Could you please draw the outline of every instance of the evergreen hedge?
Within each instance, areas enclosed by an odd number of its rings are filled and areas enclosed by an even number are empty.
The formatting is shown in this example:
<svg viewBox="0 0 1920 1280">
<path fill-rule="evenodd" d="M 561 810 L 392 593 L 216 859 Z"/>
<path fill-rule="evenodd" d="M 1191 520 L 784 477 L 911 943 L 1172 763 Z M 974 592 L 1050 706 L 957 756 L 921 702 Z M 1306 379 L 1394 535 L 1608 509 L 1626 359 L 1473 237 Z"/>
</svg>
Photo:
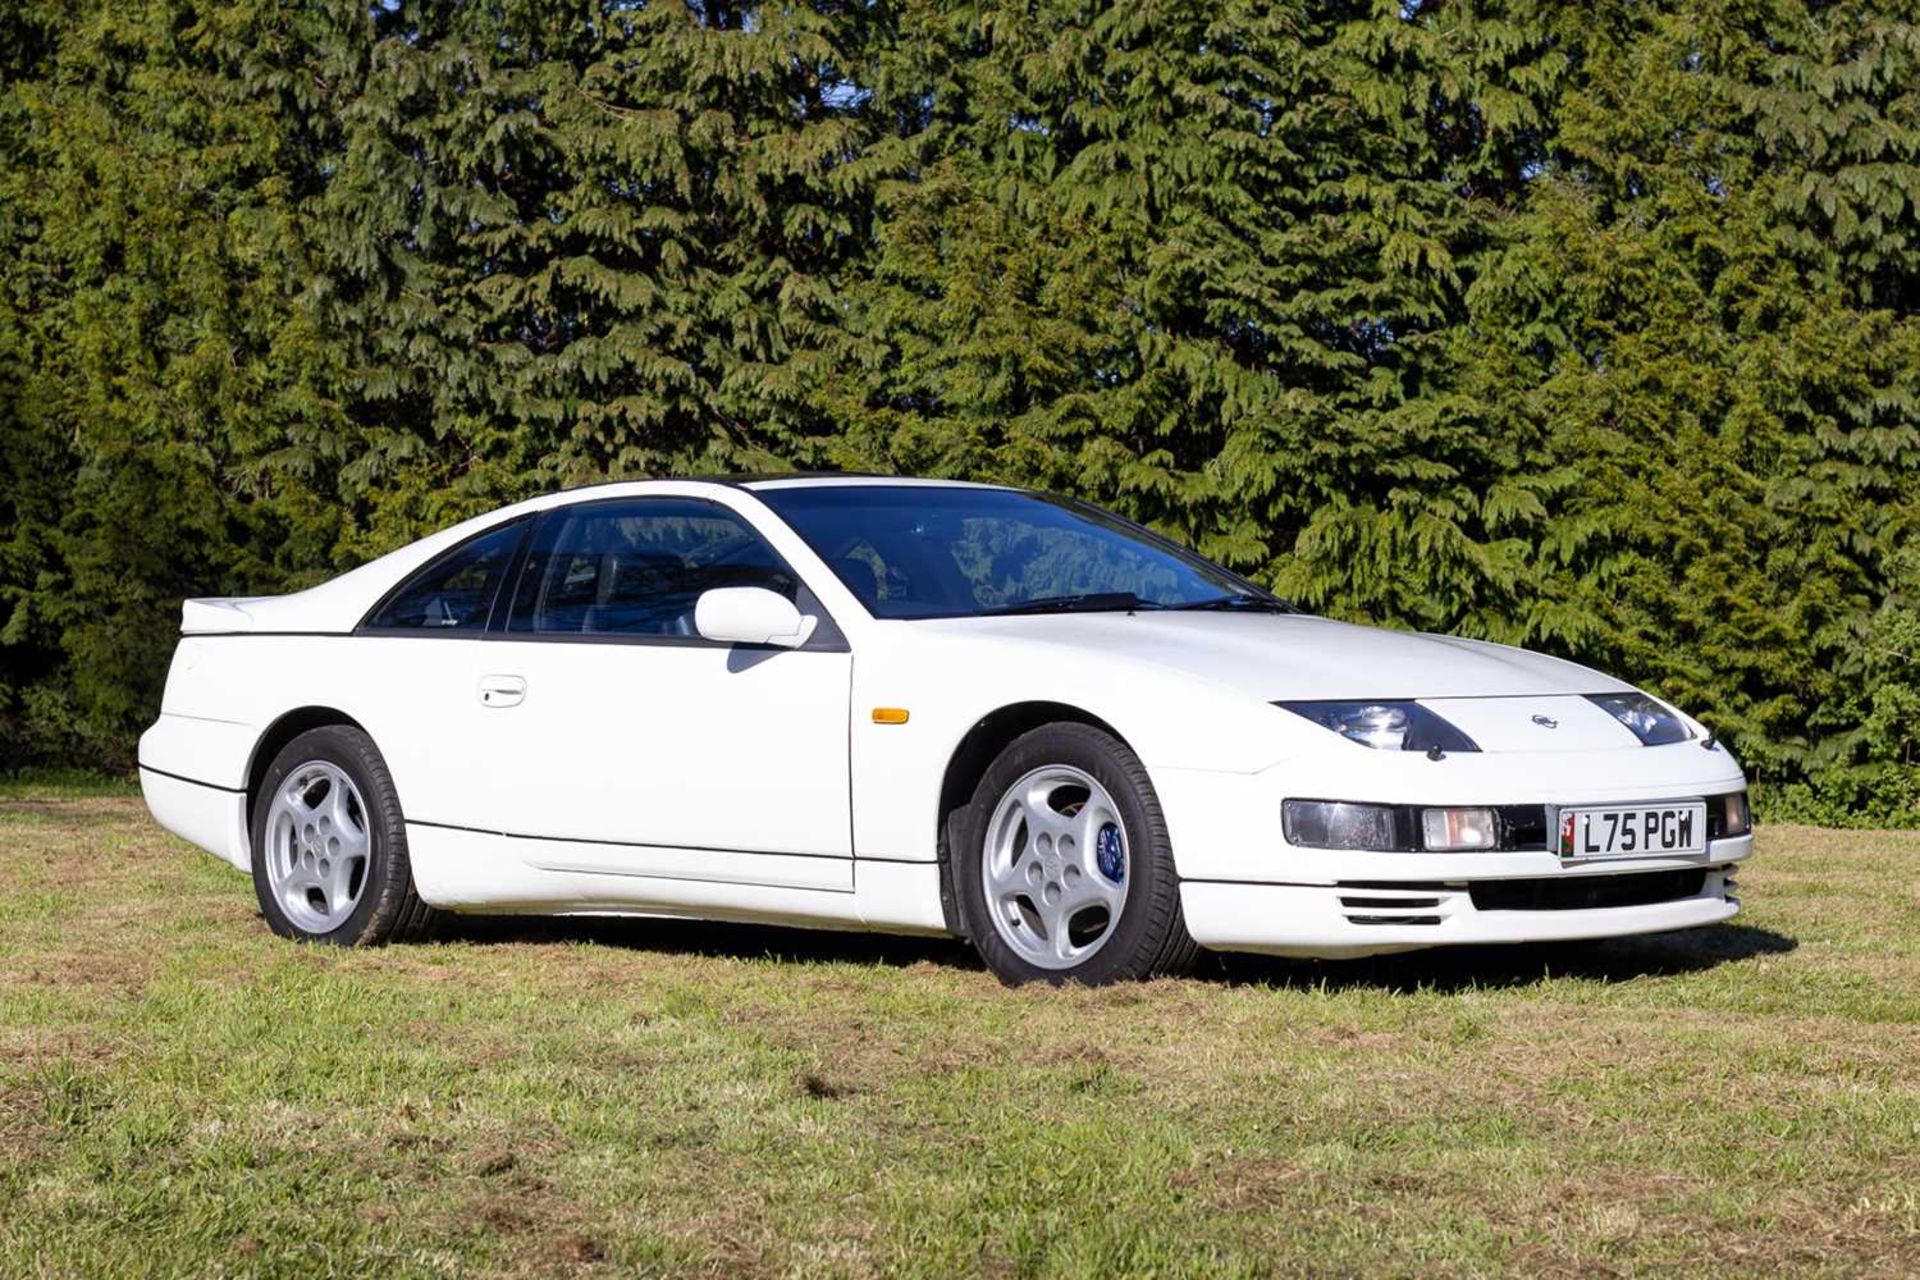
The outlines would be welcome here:
<svg viewBox="0 0 1920 1280">
<path fill-rule="evenodd" d="M 1692 708 L 1736 743 L 1773 815 L 1920 824 L 1920 5 L 1910 2 L 1313 3 L 1305 0 L 691 3 L 38 3 L 4 0 L 0 34 L 0 762 L 124 766 L 157 701 L 181 596 L 291 590 L 503 500 L 604 477 L 801 467 L 984 477 L 1072 492 L 1124 511 L 1326 613 L 1529 644 L 1617 672 Z"/>
</svg>

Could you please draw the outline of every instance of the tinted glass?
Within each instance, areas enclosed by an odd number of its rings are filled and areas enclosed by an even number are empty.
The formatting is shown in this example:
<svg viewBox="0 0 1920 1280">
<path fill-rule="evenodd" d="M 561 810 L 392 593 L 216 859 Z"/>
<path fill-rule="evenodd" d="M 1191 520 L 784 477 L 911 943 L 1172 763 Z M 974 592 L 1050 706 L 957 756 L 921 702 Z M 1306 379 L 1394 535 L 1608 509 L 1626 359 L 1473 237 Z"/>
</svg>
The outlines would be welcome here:
<svg viewBox="0 0 1920 1280">
<path fill-rule="evenodd" d="M 580 504 L 550 512 L 536 526 L 528 557 L 515 591 L 509 626 L 516 633 L 695 636 L 694 607 L 701 593 L 719 587 L 759 586 L 795 599 L 798 582 L 768 544 L 739 518 L 719 505 L 694 500 L 662 498 Z"/>
<path fill-rule="evenodd" d="M 1284 607 L 1243 580 L 1097 509 L 1042 495 L 1005 490 L 919 486 L 845 485 L 774 488 L 756 491 L 827 563 L 871 612 L 882 618 L 950 617 L 1022 609 L 1055 601 L 1091 608 L 1180 607 L 1227 602 Z"/>
<path fill-rule="evenodd" d="M 402 585 L 367 623 L 368 627 L 441 631 L 484 630 L 494 593 L 524 531 L 525 521 L 518 521 L 464 542 L 430 563 Z"/>
</svg>

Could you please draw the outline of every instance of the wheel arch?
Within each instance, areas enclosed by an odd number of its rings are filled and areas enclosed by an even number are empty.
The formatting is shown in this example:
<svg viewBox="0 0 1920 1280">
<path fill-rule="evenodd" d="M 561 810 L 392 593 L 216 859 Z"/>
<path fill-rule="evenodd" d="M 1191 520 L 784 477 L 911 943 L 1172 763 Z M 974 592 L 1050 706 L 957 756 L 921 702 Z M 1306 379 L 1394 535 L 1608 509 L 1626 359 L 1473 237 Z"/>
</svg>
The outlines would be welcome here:
<svg viewBox="0 0 1920 1280">
<path fill-rule="evenodd" d="M 990 764 L 1009 744 L 1033 729 L 1052 723 L 1080 723 L 1102 730 L 1133 750 L 1125 735 L 1107 721 L 1080 706 L 1056 701 L 1030 700 L 1003 705 L 979 718 L 957 744 L 945 768 L 936 815 L 936 843 L 942 913 L 947 929 L 958 937 L 968 937 L 955 892 L 948 834 L 953 814 L 971 801 L 972 795 Z"/>
<path fill-rule="evenodd" d="M 329 706 L 311 705 L 297 708 L 284 713 L 270 724 L 257 741 L 248 764 L 246 779 L 246 816 L 248 831 L 252 830 L 254 812 L 259 792 L 272 761 L 285 746 L 301 734 L 314 729 L 335 725 L 345 725 L 365 732 L 364 726 L 346 712 Z"/>
</svg>

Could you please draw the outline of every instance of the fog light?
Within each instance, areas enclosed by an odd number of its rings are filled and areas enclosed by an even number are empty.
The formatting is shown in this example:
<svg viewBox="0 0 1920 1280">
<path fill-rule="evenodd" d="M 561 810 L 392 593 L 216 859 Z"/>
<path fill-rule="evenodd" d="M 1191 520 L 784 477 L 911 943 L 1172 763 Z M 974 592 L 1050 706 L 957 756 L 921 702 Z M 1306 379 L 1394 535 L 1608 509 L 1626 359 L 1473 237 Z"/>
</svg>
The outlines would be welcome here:
<svg viewBox="0 0 1920 1280">
<path fill-rule="evenodd" d="M 1498 839 L 1495 813 L 1491 808 L 1476 807 L 1472 808 L 1428 808 L 1423 811 L 1422 819 L 1424 846 L 1429 851 L 1490 850 L 1497 847 Z"/>
<path fill-rule="evenodd" d="M 1719 800 L 1723 807 L 1720 835 L 1725 838 L 1750 834 L 1752 829 L 1751 815 L 1747 793 L 1743 790 L 1724 794 Z"/>
<path fill-rule="evenodd" d="M 1405 847 L 1398 836 L 1395 810 L 1392 806 L 1328 801 L 1286 800 L 1283 806 L 1283 827 L 1286 840 L 1293 845 L 1333 849 L 1392 850 Z"/>
</svg>

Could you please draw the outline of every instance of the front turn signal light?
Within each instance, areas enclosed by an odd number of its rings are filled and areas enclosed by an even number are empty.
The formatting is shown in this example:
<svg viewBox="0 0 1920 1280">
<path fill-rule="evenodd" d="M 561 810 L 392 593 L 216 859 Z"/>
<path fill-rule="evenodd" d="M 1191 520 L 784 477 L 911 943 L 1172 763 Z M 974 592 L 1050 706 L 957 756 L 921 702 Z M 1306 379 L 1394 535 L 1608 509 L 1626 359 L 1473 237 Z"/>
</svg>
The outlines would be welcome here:
<svg viewBox="0 0 1920 1280">
<path fill-rule="evenodd" d="M 1492 850 L 1498 847 L 1497 817 L 1493 809 L 1483 807 L 1427 808 L 1422 813 L 1423 847 L 1430 851 L 1453 851 Z"/>
</svg>

